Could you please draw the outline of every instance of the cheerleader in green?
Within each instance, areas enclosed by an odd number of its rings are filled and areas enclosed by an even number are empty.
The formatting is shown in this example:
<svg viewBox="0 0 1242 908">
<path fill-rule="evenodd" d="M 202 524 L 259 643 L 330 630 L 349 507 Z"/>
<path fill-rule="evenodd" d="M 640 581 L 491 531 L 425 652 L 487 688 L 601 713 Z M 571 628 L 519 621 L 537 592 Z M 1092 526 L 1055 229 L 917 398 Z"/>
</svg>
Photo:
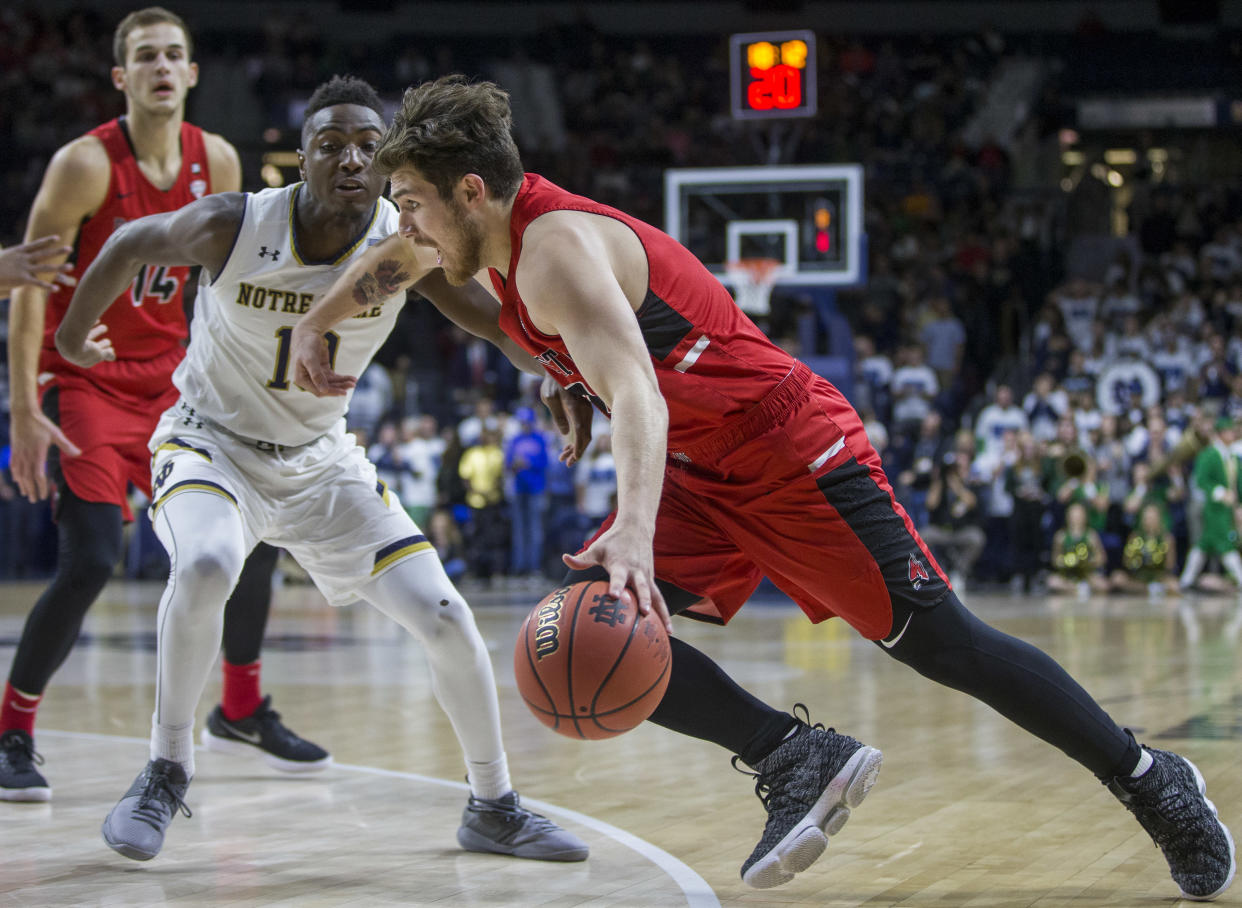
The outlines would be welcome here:
<svg viewBox="0 0 1242 908">
<path fill-rule="evenodd" d="M 1174 573 L 1176 558 L 1176 543 L 1167 526 L 1164 512 L 1157 502 L 1148 502 L 1141 510 L 1138 524 L 1128 537 L 1123 550 L 1123 569 L 1113 572 L 1112 588 L 1118 592 L 1140 593 L 1145 591 L 1152 595 L 1176 592 L 1177 579 Z"/>
<path fill-rule="evenodd" d="M 1088 525 L 1086 506 L 1080 502 L 1074 502 L 1066 509 L 1066 525 L 1055 534 L 1052 545 L 1052 564 L 1053 570 L 1048 579 L 1049 591 L 1061 593 L 1074 592 L 1084 595 L 1091 592 L 1106 593 L 1110 591 L 1110 583 L 1103 573 L 1105 553 L 1098 533 Z"/>
<path fill-rule="evenodd" d="M 1203 497 L 1202 532 L 1189 552 L 1179 583 L 1181 590 L 1191 589 L 1206 565 L 1209 556 L 1216 555 L 1237 584 L 1242 588 L 1242 559 L 1238 552 L 1238 536 L 1234 511 L 1238 504 L 1239 478 L 1238 462 L 1231 449 L 1237 434 L 1229 417 L 1222 417 L 1217 421 L 1211 443 L 1196 455 L 1193 467 L 1193 484 Z"/>
</svg>

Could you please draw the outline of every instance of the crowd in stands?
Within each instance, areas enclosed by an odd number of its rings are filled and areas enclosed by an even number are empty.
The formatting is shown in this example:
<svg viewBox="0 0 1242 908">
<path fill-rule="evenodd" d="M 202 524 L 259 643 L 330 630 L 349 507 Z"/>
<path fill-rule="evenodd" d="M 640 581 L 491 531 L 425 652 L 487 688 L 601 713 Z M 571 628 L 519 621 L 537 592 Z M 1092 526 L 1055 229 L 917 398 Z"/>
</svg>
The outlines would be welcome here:
<svg viewBox="0 0 1242 908">
<path fill-rule="evenodd" d="M 1224 586 L 1242 585 L 1242 564 L 1237 557 L 1237 425 L 1242 418 L 1242 194 L 1230 190 L 1190 195 L 1165 187 L 1130 212 L 1136 254 L 1121 252 L 1097 284 L 1074 278 L 1049 291 L 1030 328 L 1030 380 L 1019 387 L 998 379 L 982 407 L 967 410 L 958 426 L 946 426 L 943 376 L 926 364 L 924 352 L 950 341 L 961 347 L 962 326 L 943 328 L 943 309 L 928 305 L 924 326 L 888 354 L 867 334 L 858 335 L 856 399 L 871 418 L 869 427 L 913 519 L 958 579 L 1009 582 L 1022 590 L 1045 584 L 1052 591 L 1102 592 L 1143 588 L 1153 592 L 1222 587 L 1203 569 L 1218 564 L 1231 579 Z M 1220 510 L 1227 544 L 1210 543 L 1214 508 Z"/>
<path fill-rule="evenodd" d="M 963 136 L 1007 47 L 1001 34 L 988 30 L 974 37 L 819 38 L 820 112 L 786 148 L 788 163 L 857 161 L 865 165 L 868 279 L 836 300 L 853 333 L 856 354 L 851 395 L 912 519 L 957 582 L 1011 584 L 1016 589 L 1177 589 L 1175 577 L 1198 539 L 1204 495 L 1195 481 L 1195 455 L 1242 416 L 1242 195 L 1226 189 L 1203 191 L 1144 174 L 1129 212 L 1130 236 L 1115 259 L 1089 280 L 1065 274 L 1073 224 L 1060 191 L 1032 192 L 1015 187 L 1013 151 L 990 137 L 971 144 Z M 562 184 L 660 225 L 665 168 L 766 163 L 755 129 L 730 119 L 725 81 L 728 42 L 721 38 L 605 38 L 585 21 L 546 30 L 529 43 L 397 37 L 391 55 L 332 42 L 311 20 L 273 17 L 247 35 L 191 21 L 204 74 L 228 68 L 264 124 L 276 124 L 277 144 L 297 141 L 289 105 L 334 71 L 370 78 L 387 98 L 423 78 L 454 70 L 494 78 L 511 91 L 525 164 Z M 560 552 L 573 550 L 610 510 L 615 483 L 606 421 L 597 420 L 595 441 L 580 466 L 566 469 L 534 388 L 496 350 L 456 329 L 415 298 L 355 392 L 348 421 L 384 478 L 433 541 L 454 578 L 558 576 Z M 27 5 L 0 10 L 0 240 L 15 242 L 48 157 L 57 146 L 118 112 L 119 97 L 108 81 L 110 23 L 88 9 L 57 12 Z M 56 555 L 48 507 L 26 503 L 0 481 L 0 577 L 44 575 Z M 764 329 L 800 354 L 788 324 L 799 301 L 778 291 Z M 275 140 L 229 134 L 243 151 L 248 188 L 257 188 L 256 151 Z M 150 546 L 137 545 L 128 573 L 157 576 L 161 567 Z M 1054 104 L 1042 103 L 1030 127 L 1042 135 L 1056 129 Z M 211 126 L 211 110 L 196 110 L 192 94 L 190 117 Z M 1204 565 L 1213 574 L 1222 553 L 1209 552 Z"/>
</svg>

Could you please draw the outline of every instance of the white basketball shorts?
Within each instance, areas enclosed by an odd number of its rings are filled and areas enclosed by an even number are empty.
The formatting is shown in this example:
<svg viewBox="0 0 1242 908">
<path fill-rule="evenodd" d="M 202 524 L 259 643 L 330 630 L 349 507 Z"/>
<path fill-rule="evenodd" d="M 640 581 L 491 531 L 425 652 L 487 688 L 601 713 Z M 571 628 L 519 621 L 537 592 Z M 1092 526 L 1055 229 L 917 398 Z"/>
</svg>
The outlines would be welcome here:
<svg viewBox="0 0 1242 908">
<path fill-rule="evenodd" d="M 402 507 L 398 497 L 378 478 L 374 467 L 341 422 L 326 434 L 302 446 L 268 449 L 191 418 L 179 403 L 165 412 L 151 438 L 152 466 L 152 520 L 170 497 L 189 493 L 213 494 L 233 502 L 240 514 L 247 552 L 260 540 L 286 549 L 308 573 L 331 605 L 341 606 L 357 601 L 361 588 L 400 561 L 413 556 L 435 555 L 433 547 Z"/>
</svg>

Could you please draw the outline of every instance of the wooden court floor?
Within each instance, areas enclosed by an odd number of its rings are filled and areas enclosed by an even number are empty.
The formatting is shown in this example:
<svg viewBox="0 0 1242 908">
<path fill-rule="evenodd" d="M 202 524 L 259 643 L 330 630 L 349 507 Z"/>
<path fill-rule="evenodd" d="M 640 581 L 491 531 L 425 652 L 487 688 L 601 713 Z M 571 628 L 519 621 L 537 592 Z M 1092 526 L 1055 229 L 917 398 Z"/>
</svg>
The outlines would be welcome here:
<svg viewBox="0 0 1242 908">
<path fill-rule="evenodd" d="M 1140 827 L 1085 770 L 976 702 L 923 680 L 835 621 L 813 628 L 788 604 L 755 602 L 725 630 L 679 620 L 677 632 L 715 657 L 752 692 L 779 706 L 805 701 L 813 717 L 882 749 L 886 759 L 876 787 L 815 867 L 784 887 L 760 892 L 742 885 L 738 869 L 759 837 L 765 815 L 748 778 L 735 772 L 720 748 L 648 726 L 607 742 L 575 742 L 551 733 L 530 716 L 513 688 L 511 650 L 519 622 L 541 592 L 503 589 L 470 595 L 495 662 L 512 776 L 526 802 L 583 836 L 593 848 L 588 863 L 558 865 L 463 853 L 453 838 L 465 797 L 462 760 L 449 724 L 434 701 L 420 648 L 392 623 L 363 606 L 333 611 L 306 585 L 279 589 L 264 659 L 265 687 L 290 726 L 332 749 L 337 765 L 317 777 L 288 777 L 247 759 L 201 752 L 188 800 L 195 816 L 176 818 L 161 857 L 142 865 L 113 854 L 101 841 L 98 825 L 144 763 L 153 692 L 153 624 L 159 584 L 114 582 L 88 618 L 83 639 L 50 687 L 40 713 L 37 741 L 54 794 L 51 804 L 0 804 L 0 905 L 620 906 L 1139 906 L 1172 904 L 1177 891 L 1158 852 Z M 1144 741 L 1191 756 L 1208 779 L 1208 793 L 1236 835 L 1242 826 L 1242 604 L 1232 597 L 1160 601 L 1141 599 L 1080 600 L 967 594 L 964 599 L 987 620 L 1048 650 Z M 6 674 L 25 613 L 40 587 L 0 585 L 0 664 Z M 198 713 L 201 722 L 219 692 L 214 676 Z M 1240 882 L 1218 904 L 1242 905 Z"/>
</svg>

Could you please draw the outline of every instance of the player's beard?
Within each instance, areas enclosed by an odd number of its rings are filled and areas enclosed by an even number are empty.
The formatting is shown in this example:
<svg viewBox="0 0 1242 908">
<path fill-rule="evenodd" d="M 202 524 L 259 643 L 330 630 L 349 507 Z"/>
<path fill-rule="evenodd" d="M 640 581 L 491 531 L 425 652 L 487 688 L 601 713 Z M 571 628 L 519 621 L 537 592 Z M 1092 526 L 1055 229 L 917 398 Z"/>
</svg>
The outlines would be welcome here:
<svg viewBox="0 0 1242 908">
<path fill-rule="evenodd" d="M 465 212 L 455 200 L 450 200 L 449 205 L 455 216 L 453 220 L 455 240 L 452 245 L 453 252 L 450 260 L 444 263 L 445 277 L 451 285 L 462 286 L 472 279 L 482 267 L 483 232 L 481 227 L 467 217 Z"/>
</svg>

